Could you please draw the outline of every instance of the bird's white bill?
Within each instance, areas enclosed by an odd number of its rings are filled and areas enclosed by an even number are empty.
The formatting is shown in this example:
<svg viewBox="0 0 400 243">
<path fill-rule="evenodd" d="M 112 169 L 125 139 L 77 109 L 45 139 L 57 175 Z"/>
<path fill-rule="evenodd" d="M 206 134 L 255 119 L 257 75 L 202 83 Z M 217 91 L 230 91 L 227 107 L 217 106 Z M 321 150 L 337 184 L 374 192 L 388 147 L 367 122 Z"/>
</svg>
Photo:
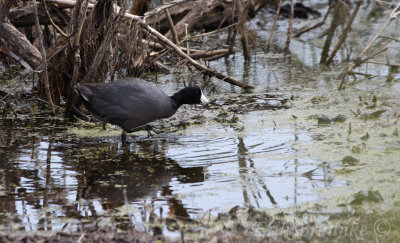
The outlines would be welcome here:
<svg viewBox="0 0 400 243">
<path fill-rule="evenodd" d="M 200 99 L 202 104 L 206 104 L 210 102 L 209 101 L 204 95 L 202 91 L 201 94 L 201 98 Z"/>
</svg>

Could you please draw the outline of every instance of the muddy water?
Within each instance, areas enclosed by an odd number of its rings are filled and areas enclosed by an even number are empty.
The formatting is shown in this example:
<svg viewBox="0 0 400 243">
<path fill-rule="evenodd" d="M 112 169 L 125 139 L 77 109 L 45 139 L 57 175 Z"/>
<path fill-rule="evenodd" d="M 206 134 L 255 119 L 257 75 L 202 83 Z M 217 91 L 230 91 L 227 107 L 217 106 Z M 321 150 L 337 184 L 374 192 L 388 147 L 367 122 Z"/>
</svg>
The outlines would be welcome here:
<svg viewBox="0 0 400 243">
<path fill-rule="evenodd" d="M 48 119 L 48 113 L 42 113 L 39 107 L 17 109 L 17 119 L 10 114 L 1 121 L 0 174 L 0 219 L 2 230 L 66 230 L 78 228 L 82 224 L 115 224 L 123 228 L 133 222 L 138 227 L 159 218 L 201 219 L 208 215 L 215 216 L 236 206 L 245 208 L 252 207 L 273 212 L 306 212 L 314 217 L 325 215 L 324 219 L 361 208 L 365 213 L 372 210 L 396 213 L 400 201 L 398 161 L 400 157 L 399 141 L 399 102 L 400 86 L 395 73 L 391 82 L 386 81 L 388 69 L 379 65 L 362 67 L 357 71 L 373 73 L 376 77 L 369 79 L 359 77 L 353 79 L 345 91 L 337 91 L 338 82 L 334 79 L 341 67 L 329 69 L 318 67 L 321 43 L 293 40 L 292 58 L 284 57 L 277 43 L 277 52 L 266 53 L 263 47 L 268 33 L 259 26 L 263 19 L 258 19 L 249 24 L 258 32 L 252 63 L 246 64 L 239 53 L 232 59 L 213 62 L 212 66 L 235 77 L 259 86 L 254 93 L 245 93 L 238 89 L 214 79 L 205 90 L 212 102 L 206 107 L 185 105 L 172 119 L 155 123 L 164 132 L 148 138 L 145 132 L 139 132 L 129 137 L 127 144 L 121 144 L 119 128 L 108 126 L 104 132 L 100 125 L 82 122 L 66 123 L 61 119 Z M 183 85 L 172 81 L 176 75 L 157 77 L 157 85 L 170 94 Z M 338 59 L 346 59 L 346 53 L 341 53 Z M 369 36 L 364 36 L 356 40 L 361 42 Z M 283 30 L 286 21 L 279 22 Z M 396 224 L 389 222 L 394 230 Z M 363 13 L 368 14 L 368 5 Z"/>
<path fill-rule="evenodd" d="M 156 211 L 159 217 L 167 217 L 171 214 L 179 218 L 198 218 L 208 212 L 215 215 L 235 206 L 252 206 L 259 208 L 290 207 L 309 201 L 321 199 L 321 195 L 315 189 L 341 185 L 333 177 L 329 170 L 330 165 L 316 159 L 299 157 L 293 143 L 300 140 L 312 144 L 312 139 L 307 132 L 300 129 L 274 127 L 273 123 L 264 122 L 262 118 L 272 112 L 267 110 L 238 116 L 239 121 L 233 124 L 222 124 L 214 120 L 212 114 L 219 115 L 216 110 L 204 115 L 205 123 L 174 131 L 168 131 L 150 138 L 144 132 L 131 136 L 128 144 L 121 144 L 119 136 L 119 129 L 110 127 L 108 131 L 100 131 L 98 127 L 89 128 L 66 124 L 58 120 L 41 123 L 42 118 L 35 118 L 39 123 L 12 119 L 11 124 L 2 123 L 3 145 L 1 152 L 1 168 L 3 185 L 1 189 L 2 213 L 1 220 L 5 223 L 9 221 L 19 224 L 21 228 L 32 229 L 58 230 L 65 226 L 79 222 L 96 222 L 111 216 L 113 211 L 123 205 L 130 205 L 136 221 L 148 221 L 148 215 L 142 215 L 150 208 Z M 187 114 L 202 112 L 203 107 L 195 110 L 190 108 L 182 115 L 184 120 Z M 234 114 L 228 111 L 229 119 Z"/>
</svg>

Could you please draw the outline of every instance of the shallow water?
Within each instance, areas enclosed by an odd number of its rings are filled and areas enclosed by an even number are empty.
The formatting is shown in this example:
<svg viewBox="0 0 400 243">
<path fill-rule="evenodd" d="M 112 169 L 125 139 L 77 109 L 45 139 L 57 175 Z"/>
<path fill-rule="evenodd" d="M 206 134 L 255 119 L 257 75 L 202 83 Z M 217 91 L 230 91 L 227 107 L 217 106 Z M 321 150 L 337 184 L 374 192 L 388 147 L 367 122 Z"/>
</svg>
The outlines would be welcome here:
<svg viewBox="0 0 400 243">
<path fill-rule="evenodd" d="M 48 119 L 48 114 L 19 112 L 16 120 L 10 115 L 0 122 L 0 206 L 0 222 L 3 230 L 65 230 L 78 228 L 82 224 L 107 224 L 111 222 L 123 228 L 133 222 L 138 227 L 157 218 L 203 218 L 209 214 L 215 216 L 236 206 L 276 210 L 294 209 L 314 202 L 324 205 L 325 213 L 343 212 L 343 208 L 336 205 L 349 203 L 359 190 L 379 190 L 385 202 L 382 207 L 392 211 L 400 196 L 394 183 L 398 183 L 399 172 L 395 165 L 399 157 L 399 140 L 395 133 L 400 112 L 398 107 L 399 87 L 398 81 L 386 82 L 387 70 L 381 66 L 369 66 L 368 70 L 378 76 L 371 80 L 364 79 L 342 92 L 337 91 L 338 82 L 334 79 L 340 67 L 329 70 L 318 67 L 319 43 L 293 41 L 291 58 L 284 57 L 280 52 L 267 53 L 261 48 L 268 33 L 261 28 L 257 31 L 258 48 L 254 51 L 252 63 L 246 65 L 238 52 L 233 60 L 221 59 L 210 64 L 215 68 L 258 86 L 254 93 L 243 93 L 240 89 L 215 80 L 205 89 L 212 101 L 208 107 L 184 106 L 171 120 L 155 123 L 165 131 L 150 138 L 143 131 L 130 136 L 127 144 L 120 143 L 120 129 L 110 126 L 104 131 L 97 125 L 82 122 L 66 123 L 60 119 Z M 158 77 L 158 85 L 169 94 L 177 90 L 183 85 L 171 82 L 173 75 Z M 318 125 L 317 116 L 323 114 L 332 118 L 338 115 L 345 115 L 345 121 Z M 378 119 L 362 119 L 363 115 L 381 108 L 387 109 Z M 356 166 L 346 165 L 342 160 L 347 154 L 357 158 Z M 185 128 L 174 126 L 180 123 L 190 124 Z M 253 28 L 257 28 L 257 19 L 250 23 Z M 294 95 L 293 101 L 280 102 Z M 374 95 L 378 97 L 374 107 Z M 358 71 L 366 71 L 365 66 Z M 360 117 L 355 116 L 359 109 Z"/>
<path fill-rule="evenodd" d="M 69 128 L 55 121 L 35 125 L 35 132 L 29 129 L 30 123 L 13 121 L 12 127 L 2 124 L 4 130 L 3 145 L 1 151 L 2 179 L 5 184 L 1 189 L 2 219 L 4 223 L 10 220 L 20 224 L 24 229 L 36 229 L 59 230 L 67 222 L 73 219 L 88 221 L 95 220 L 109 214 L 111 208 L 117 208 L 122 205 L 131 205 L 138 219 L 146 206 L 157 210 L 159 217 L 167 217 L 171 214 L 180 218 L 197 218 L 208 212 L 215 214 L 236 206 L 252 206 L 259 208 L 289 207 L 323 197 L 314 189 L 341 185 L 329 172 L 330 165 L 314 159 L 301 157 L 293 146 L 294 142 L 313 143 L 307 131 L 292 128 L 280 129 L 265 125 L 261 114 L 249 113 L 240 117 L 242 125 L 236 125 L 232 127 L 211 121 L 172 133 L 167 132 L 148 138 L 143 134 L 130 137 L 128 145 L 122 145 L 119 139 L 118 133 L 105 131 L 102 137 L 86 137 L 64 131 Z"/>
</svg>

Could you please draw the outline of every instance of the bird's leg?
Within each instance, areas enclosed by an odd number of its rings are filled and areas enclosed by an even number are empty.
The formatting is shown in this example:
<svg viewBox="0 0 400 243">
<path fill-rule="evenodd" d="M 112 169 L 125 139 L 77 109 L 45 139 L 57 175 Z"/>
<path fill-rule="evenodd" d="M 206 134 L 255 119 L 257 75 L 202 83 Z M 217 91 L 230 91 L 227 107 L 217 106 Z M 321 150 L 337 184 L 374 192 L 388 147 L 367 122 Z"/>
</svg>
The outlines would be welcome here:
<svg viewBox="0 0 400 243">
<path fill-rule="evenodd" d="M 87 121 L 92 121 L 92 119 L 81 112 L 77 107 L 73 105 L 71 108 L 71 113 L 82 120 Z"/>
<path fill-rule="evenodd" d="M 147 137 L 149 137 L 147 138 L 152 137 L 151 130 L 153 130 L 153 127 L 150 125 L 145 125 L 144 128 L 147 132 Z"/>
<path fill-rule="evenodd" d="M 150 125 L 148 124 L 143 127 L 148 133 L 148 137 L 151 137 L 152 136 L 151 131 L 152 131 L 158 134 L 162 132 L 161 131 L 156 129 Z"/>
<path fill-rule="evenodd" d="M 128 131 L 123 130 L 121 134 L 121 139 L 122 143 L 125 143 L 126 142 L 127 132 Z"/>
</svg>

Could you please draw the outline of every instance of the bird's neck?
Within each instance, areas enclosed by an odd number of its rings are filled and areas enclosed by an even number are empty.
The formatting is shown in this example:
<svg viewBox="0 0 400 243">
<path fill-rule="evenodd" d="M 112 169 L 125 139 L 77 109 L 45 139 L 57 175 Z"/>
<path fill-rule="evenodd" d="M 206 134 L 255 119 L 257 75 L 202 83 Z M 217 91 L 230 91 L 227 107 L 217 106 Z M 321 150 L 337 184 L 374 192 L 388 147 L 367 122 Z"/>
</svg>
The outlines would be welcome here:
<svg viewBox="0 0 400 243">
<path fill-rule="evenodd" d="M 175 95 L 170 96 L 172 104 L 175 109 L 177 109 L 183 104 L 180 95 L 178 95 L 178 93 L 173 94 Z"/>
</svg>

